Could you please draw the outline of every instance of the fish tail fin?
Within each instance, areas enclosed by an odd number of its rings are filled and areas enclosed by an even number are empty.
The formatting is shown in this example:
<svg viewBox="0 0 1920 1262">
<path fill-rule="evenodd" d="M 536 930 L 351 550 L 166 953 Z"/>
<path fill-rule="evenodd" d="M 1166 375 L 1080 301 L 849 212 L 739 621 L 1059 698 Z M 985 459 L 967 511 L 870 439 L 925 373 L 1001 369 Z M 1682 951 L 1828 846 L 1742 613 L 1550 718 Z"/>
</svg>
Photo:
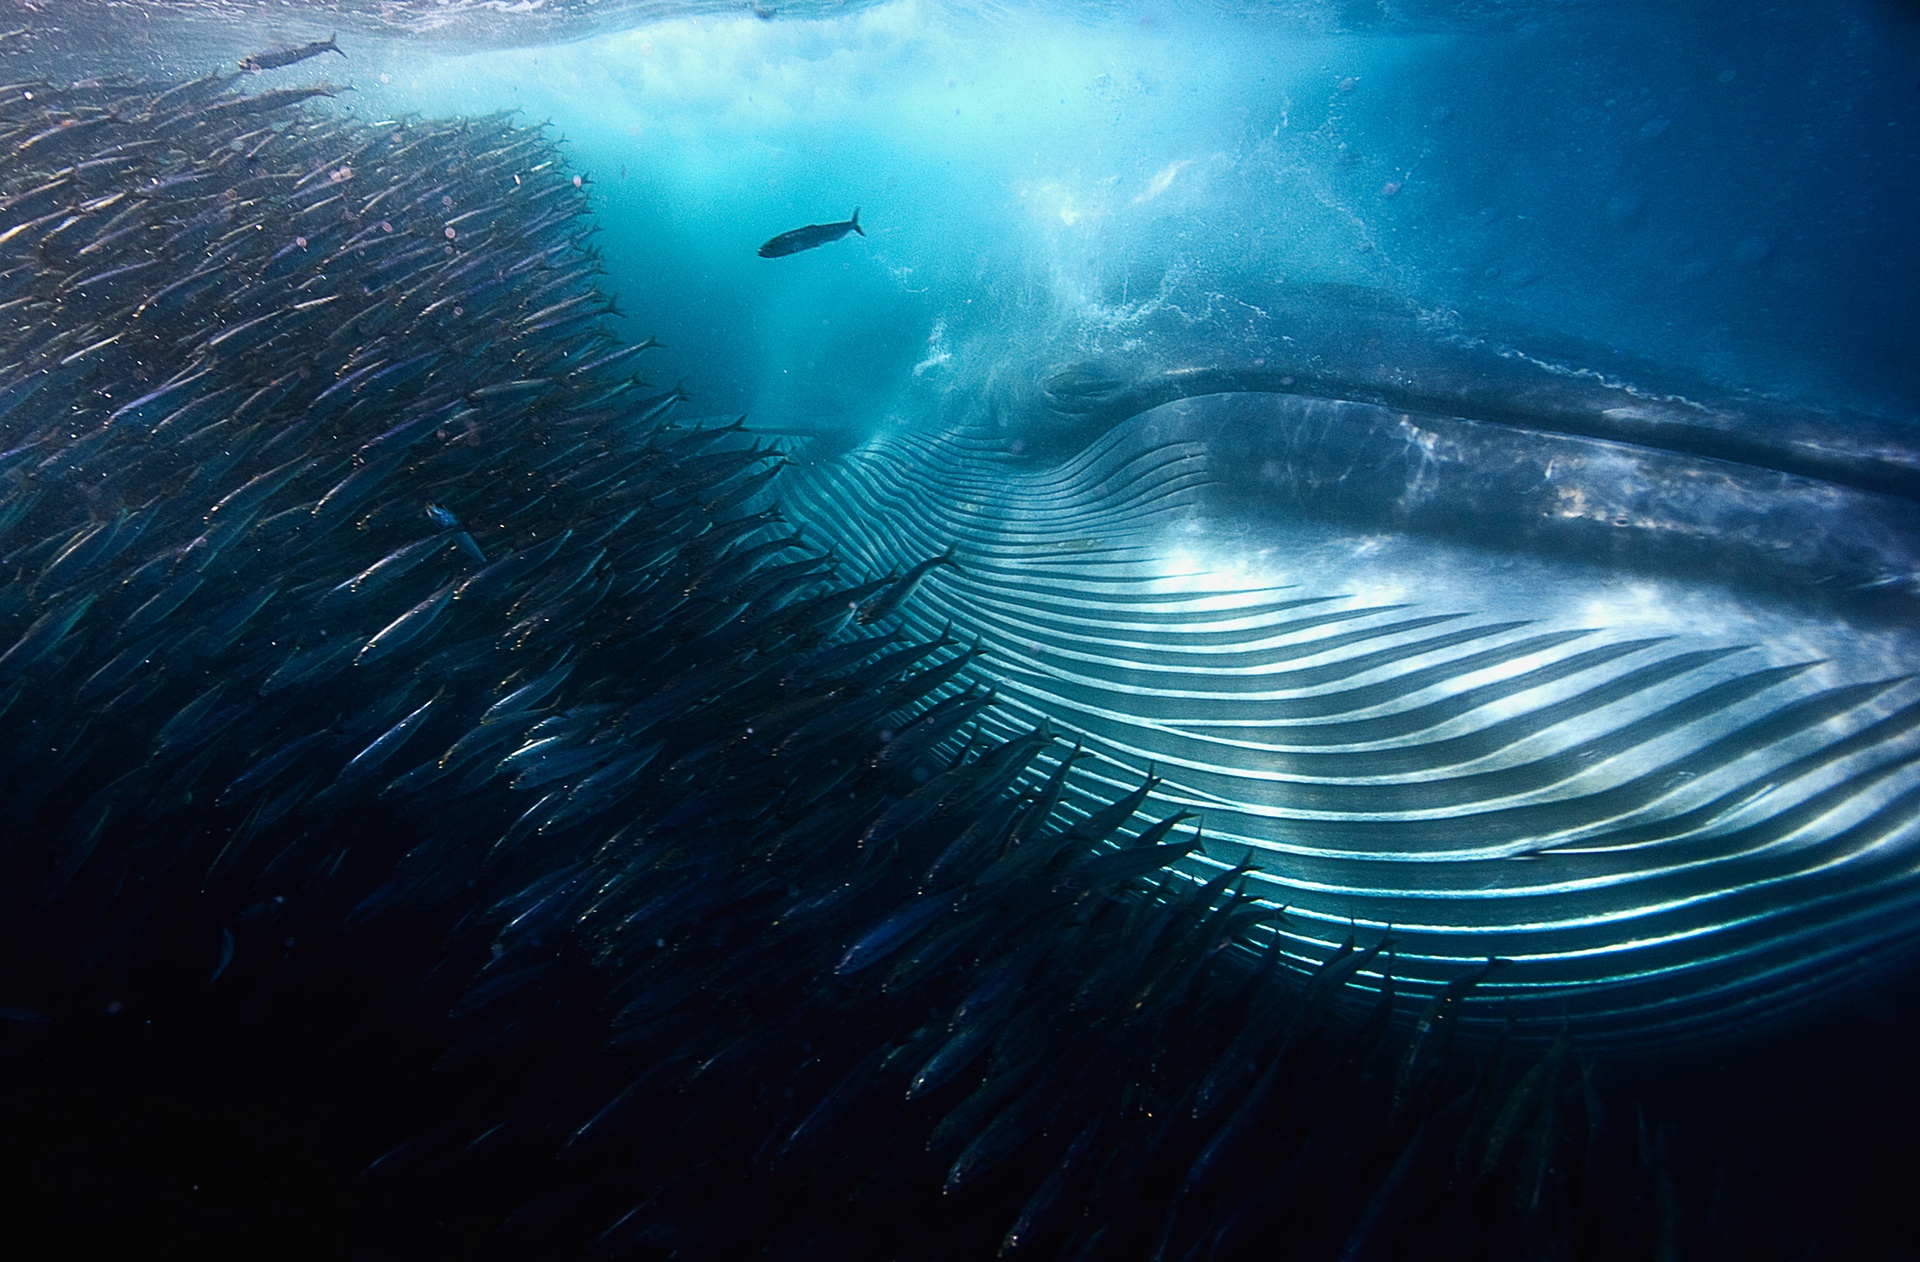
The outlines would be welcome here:
<svg viewBox="0 0 1920 1262">
<path fill-rule="evenodd" d="M 850 223 L 853 231 L 864 237 L 866 235 L 859 223 L 859 208 L 856 207 L 853 212 L 850 218 Z"/>
<path fill-rule="evenodd" d="M 344 57 L 348 55 L 344 51 L 338 48 L 337 43 L 337 32 L 330 35 L 328 39 L 322 46 L 325 49 L 335 52 Z"/>
</svg>

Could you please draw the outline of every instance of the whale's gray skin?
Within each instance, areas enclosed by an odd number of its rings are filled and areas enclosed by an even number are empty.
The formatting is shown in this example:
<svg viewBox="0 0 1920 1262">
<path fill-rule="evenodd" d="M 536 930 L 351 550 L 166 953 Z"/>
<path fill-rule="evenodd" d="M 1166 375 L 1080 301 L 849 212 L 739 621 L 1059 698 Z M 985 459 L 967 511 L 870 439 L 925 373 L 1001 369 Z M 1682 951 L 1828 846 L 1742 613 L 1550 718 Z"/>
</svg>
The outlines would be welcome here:
<svg viewBox="0 0 1920 1262">
<path fill-rule="evenodd" d="M 1507 1001 L 1486 1010 L 1543 1033 L 1571 1020 L 1587 1039 L 1650 1042 L 1748 1027 L 1832 988 L 1834 975 L 1899 957 L 1913 931 L 1920 838 L 1920 639 L 1911 628 L 1917 538 L 1913 450 L 1893 422 L 1824 423 L 1819 414 L 1722 392 L 1711 405 L 1491 347 L 1362 306 L 1320 326 L 1380 329 L 1369 365 L 1332 337 L 1303 349 L 1312 322 L 1246 373 L 1172 366 L 1149 344 L 1131 381 L 1101 367 L 1009 369 L 988 404 L 815 458 L 786 493 L 798 521 L 870 567 L 900 565 L 958 541 L 960 569 L 930 576 L 908 625 L 980 636 L 1009 720 L 1045 715 L 1086 735 L 1110 786 L 1157 768 L 1165 800 L 1203 814 L 1212 866 L 1251 860 L 1306 962 L 1321 958 L 1356 925 L 1394 930 L 1402 972 L 1436 987 L 1476 958 L 1514 961 L 1484 985 Z"/>
<path fill-rule="evenodd" d="M 1905 617 L 1920 589 L 1920 443 L 1914 420 L 1841 407 L 1817 407 L 1715 387 L 1578 342 L 1542 348 L 1538 333 L 1467 330 L 1459 317 L 1344 287 L 1301 287 L 1279 299 L 1286 314 L 1260 336 L 1227 339 L 1209 326 L 1077 360 L 1020 365 L 998 372 L 988 425 L 1035 459 L 1062 459 L 1121 421 L 1173 402 L 1225 394 L 1267 398 L 1280 465 L 1265 453 L 1266 490 L 1306 515 L 1471 538 L 1504 547 L 1548 551 L 1696 578 L 1702 574 Z M 949 409 L 949 423 L 981 424 Z"/>
</svg>

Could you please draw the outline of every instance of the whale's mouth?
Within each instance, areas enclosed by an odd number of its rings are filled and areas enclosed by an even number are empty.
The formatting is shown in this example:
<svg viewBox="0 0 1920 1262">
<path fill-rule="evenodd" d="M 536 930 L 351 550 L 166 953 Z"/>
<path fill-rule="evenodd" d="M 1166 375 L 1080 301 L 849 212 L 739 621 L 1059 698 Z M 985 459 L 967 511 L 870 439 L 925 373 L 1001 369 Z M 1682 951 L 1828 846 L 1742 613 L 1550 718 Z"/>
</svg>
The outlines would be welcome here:
<svg viewBox="0 0 1920 1262">
<path fill-rule="evenodd" d="M 1655 1037 L 1777 1014 L 1903 933 L 1920 825 L 1920 644 L 1899 614 L 1910 603 L 1915 507 L 1896 484 L 1905 458 L 1859 459 L 1852 483 L 1817 477 L 1811 460 L 1859 458 L 1859 434 L 1829 444 L 1772 442 L 1792 470 L 1684 449 L 1715 429 L 1651 425 L 1639 442 L 1574 433 L 1566 420 L 1605 397 L 1569 401 L 1534 424 L 1412 410 L 1405 399 L 1330 397 L 1265 379 L 1160 373 L 1135 384 L 1095 364 L 1043 376 L 1036 418 L 895 434 L 814 462 L 783 493 L 797 520 L 878 573 L 958 544 L 961 569 L 931 577 L 909 619 L 913 631 L 978 636 L 1009 727 L 1044 717 L 1085 736 L 1105 787 L 1128 786 L 1151 767 L 1164 799 L 1203 816 L 1211 868 L 1251 861 L 1303 961 L 1319 960 L 1356 926 L 1392 930 L 1408 983 L 1435 987 L 1489 956 L 1514 962 L 1483 985 L 1506 1001 L 1485 1011 L 1545 1029 L 1571 1019 L 1593 1037 Z"/>
</svg>

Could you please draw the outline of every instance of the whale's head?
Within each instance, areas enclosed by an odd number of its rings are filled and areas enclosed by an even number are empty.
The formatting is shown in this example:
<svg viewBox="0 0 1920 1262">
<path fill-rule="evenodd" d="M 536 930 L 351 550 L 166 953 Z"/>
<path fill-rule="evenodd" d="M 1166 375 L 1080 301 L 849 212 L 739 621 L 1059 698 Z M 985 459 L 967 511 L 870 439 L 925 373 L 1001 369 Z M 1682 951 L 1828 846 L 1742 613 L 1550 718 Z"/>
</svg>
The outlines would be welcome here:
<svg viewBox="0 0 1920 1262">
<path fill-rule="evenodd" d="M 1510 961 L 1481 986 L 1485 1018 L 1636 1040 L 1735 1028 L 1783 1013 L 1904 952 L 1920 885 L 1920 637 L 1914 633 L 1920 534 L 1916 449 L 1899 423 L 1697 387 L 1681 390 L 1598 352 L 1538 354 L 1394 303 L 1321 293 L 1300 304 L 1278 339 L 1164 338 L 1082 357 L 1056 351 L 1001 363 L 930 421 L 814 461 L 785 493 L 803 521 L 878 572 L 958 545 L 959 569 L 933 575 L 906 616 L 913 630 L 978 635 L 1009 726 L 1047 718 L 1088 743 L 1091 787 L 1119 790 L 1157 773 L 1163 799 L 1203 817 L 1208 868 L 1250 861 L 1300 961 L 1318 960 L 1355 929 L 1392 933 L 1399 979 L 1435 988 L 1492 958 Z"/>
</svg>

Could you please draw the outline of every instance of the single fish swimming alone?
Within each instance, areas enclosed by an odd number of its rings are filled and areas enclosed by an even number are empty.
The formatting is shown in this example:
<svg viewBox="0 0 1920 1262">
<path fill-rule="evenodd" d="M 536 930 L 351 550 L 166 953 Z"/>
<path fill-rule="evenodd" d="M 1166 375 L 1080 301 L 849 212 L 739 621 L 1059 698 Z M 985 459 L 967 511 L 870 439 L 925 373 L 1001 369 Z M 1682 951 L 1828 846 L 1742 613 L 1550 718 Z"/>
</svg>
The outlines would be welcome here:
<svg viewBox="0 0 1920 1262">
<path fill-rule="evenodd" d="M 345 56 L 344 52 L 337 47 L 336 36 L 330 36 L 328 40 L 312 42 L 299 46 L 276 49 L 246 57 L 239 62 L 239 70 L 257 73 L 294 64 L 327 52 L 333 52 Z"/>
<path fill-rule="evenodd" d="M 781 257 L 821 246 L 844 237 L 849 232 L 866 236 L 858 221 L 859 211 L 856 207 L 848 221 L 809 225 L 779 234 L 762 245 L 758 251 L 759 256 L 765 258 Z"/>
</svg>

